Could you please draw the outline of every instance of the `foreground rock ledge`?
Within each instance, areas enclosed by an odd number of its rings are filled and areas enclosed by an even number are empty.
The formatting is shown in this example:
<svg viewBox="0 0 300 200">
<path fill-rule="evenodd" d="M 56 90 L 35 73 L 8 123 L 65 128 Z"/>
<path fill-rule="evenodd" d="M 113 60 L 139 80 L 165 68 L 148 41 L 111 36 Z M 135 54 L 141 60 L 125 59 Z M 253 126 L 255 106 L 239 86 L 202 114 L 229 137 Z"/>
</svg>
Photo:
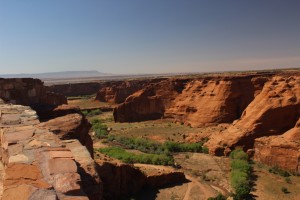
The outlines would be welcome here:
<svg viewBox="0 0 300 200">
<path fill-rule="evenodd" d="M 52 132 L 47 129 L 36 126 L 40 123 L 35 112 L 28 107 L 24 106 L 2 104 L 0 107 L 0 131 L 1 135 L 0 140 L 1 146 L 0 150 L 1 162 L 5 165 L 4 174 L 2 199 L 5 200 L 19 199 L 17 200 L 28 199 L 52 199 L 76 199 L 80 200 L 91 199 L 102 199 L 102 183 L 95 169 L 95 164 L 86 148 L 77 140 L 62 141 Z"/>
</svg>

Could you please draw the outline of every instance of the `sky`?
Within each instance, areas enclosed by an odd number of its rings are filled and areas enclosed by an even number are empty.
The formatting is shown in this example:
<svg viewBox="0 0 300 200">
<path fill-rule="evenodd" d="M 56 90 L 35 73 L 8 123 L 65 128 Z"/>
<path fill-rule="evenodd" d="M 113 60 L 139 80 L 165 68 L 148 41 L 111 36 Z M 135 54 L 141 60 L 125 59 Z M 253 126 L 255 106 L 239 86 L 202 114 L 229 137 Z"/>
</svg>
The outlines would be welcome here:
<svg viewBox="0 0 300 200">
<path fill-rule="evenodd" d="M 0 0 L 0 74 L 53 72 L 61 71 L 96 70 L 104 73 L 125 74 L 156 73 L 175 73 L 244 70 L 300 67 L 300 0 L 294 0 L 130 0 Z"/>
</svg>

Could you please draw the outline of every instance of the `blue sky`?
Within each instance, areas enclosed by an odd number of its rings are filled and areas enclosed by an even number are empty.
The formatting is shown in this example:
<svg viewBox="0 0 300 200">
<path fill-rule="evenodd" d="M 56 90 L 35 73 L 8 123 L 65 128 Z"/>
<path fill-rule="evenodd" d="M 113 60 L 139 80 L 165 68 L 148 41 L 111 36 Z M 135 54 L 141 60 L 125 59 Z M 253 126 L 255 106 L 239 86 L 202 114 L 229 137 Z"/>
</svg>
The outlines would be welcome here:
<svg viewBox="0 0 300 200">
<path fill-rule="evenodd" d="M 119 74 L 130 73 L 202 72 L 213 71 L 295 67 L 300 67 L 300 1 L 295 0 L 151 0 L 27 0 L 0 0 L 0 74 L 11 73 L 33 73 L 75 70 L 97 70 L 102 72 Z"/>
</svg>

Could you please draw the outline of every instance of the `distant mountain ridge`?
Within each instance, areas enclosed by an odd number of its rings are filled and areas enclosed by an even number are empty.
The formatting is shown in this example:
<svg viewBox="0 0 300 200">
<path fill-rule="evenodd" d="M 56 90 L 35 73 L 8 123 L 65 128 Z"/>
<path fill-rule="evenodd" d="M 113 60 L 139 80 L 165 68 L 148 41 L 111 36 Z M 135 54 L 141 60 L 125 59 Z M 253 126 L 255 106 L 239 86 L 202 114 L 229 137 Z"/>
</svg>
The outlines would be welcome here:
<svg viewBox="0 0 300 200">
<path fill-rule="evenodd" d="M 53 72 L 45 73 L 27 74 L 5 74 L 1 75 L 0 73 L 0 78 L 29 78 L 48 79 L 69 78 L 83 78 L 92 77 L 109 76 L 113 74 L 103 73 L 99 72 L 95 70 L 91 70 L 89 71 L 71 71 Z"/>
</svg>

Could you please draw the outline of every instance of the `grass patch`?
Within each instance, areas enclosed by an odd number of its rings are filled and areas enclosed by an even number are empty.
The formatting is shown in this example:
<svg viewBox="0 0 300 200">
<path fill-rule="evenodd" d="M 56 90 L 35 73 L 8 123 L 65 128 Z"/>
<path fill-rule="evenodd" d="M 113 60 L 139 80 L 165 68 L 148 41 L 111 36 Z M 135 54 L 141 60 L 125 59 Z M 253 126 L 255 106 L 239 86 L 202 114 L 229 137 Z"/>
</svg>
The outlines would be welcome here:
<svg viewBox="0 0 300 200">
<path fill-rule="evenodd" d="M 93 119 L 91 122 L 93 131 L 95 132 L 95 136 L 98 138 L 103 138 L 107 137 L 108 133 L 108 129 L 107 131 L 108 128 L 101 120 L 97 119 Z"/>
<path fill-rule="evenodd" d="M 86 116 L 90 117 L 95 116 L 103 113 L 102 112 L 100 109 L 95 109 L 93 110 L 83 110 L 81 111 L 83 115 L 84 114 Z"/>
<path fill-rule="evenodd" d="M 235 190 L 234 199 L 239 200 L 246 199 L 249 195 L 251 190 L 250 181 L 251 166 L 249 162 L 248 161 L 248 155 L 243 151 L 239 149 L 238 150 L 234 150 L 230 155 L 231 161 L 231 182 L 232 186 Z"/>
<path fill-rule="evenodd" d="M 164 154 L 156 155 L 158 154 L 136 154 L 129 152 L 128 152 L 123 149 L 119 147 L 106 147 L 108 148 L 103 148 L 96 150 L 98 151 L 109 156 L 120 160 L 126 163 L 141 163 L 145 164 L 164 165 L 173 165 L 174 163 L 174 161 L 172 157 Z"/>
</svg>

